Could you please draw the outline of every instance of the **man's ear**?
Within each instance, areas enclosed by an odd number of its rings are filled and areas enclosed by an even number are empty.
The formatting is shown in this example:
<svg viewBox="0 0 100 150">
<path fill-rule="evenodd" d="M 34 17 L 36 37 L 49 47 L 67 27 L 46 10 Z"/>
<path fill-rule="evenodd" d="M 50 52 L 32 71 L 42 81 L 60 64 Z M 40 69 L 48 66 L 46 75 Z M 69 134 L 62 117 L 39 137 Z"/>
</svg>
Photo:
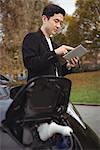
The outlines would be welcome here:
<svg viewBox="0 0 100 150">
<path fill-rule="evenodd" d="M 43 15 L 42 18 L 42 20 L 44 23 L 48 21 L 48 19 L 46 15 Z"/>
</svg>

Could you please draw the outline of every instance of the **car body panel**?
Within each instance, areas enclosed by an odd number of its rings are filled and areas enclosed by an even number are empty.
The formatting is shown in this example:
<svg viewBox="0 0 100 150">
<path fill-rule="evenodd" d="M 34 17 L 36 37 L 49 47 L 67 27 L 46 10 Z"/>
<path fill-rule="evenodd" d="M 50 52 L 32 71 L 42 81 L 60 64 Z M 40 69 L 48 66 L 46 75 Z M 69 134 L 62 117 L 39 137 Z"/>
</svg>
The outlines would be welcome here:
<svg viewBox="0 0 100 150">
<path fill-rule="evenodd" d="M 68 107 L 66 109 L 66 118 L 65 122 L 73 129 L 73 135 L 72 135 L 74 139 L 78 142 L 81 148 L 80 150 L 99 150 L 100 148 L 100 140 L 93 130 L 84 122 L 79 113 L 75 107 L 74 105 L 69 102 L 68 105 Z M 2 126 L 1 123 L 3 119 L 4 121 L 6 114 L 7 111 L 11 105 L 13 101 L 12 97 L 11 99 L 9 94 L 10 92 L 10 87 L 9 89 L 8 85 L 2 86 L 1 84 L 0 88 L 3 90 L 1 90 L 2 96 L 0 99 L 0 126 Z M 0 131 L 0 138 L 2 138 L 0 145 L 1 145 L 2 149 L 3 150 L 8 150 L 7 148 L 8 146 L 10 150 L 13 149 L 11 150 L 20 149 L 18 150 L 22 149 L 19 144 L 18 144 L 6 133 L 1 130 Z M 15 86 L 15 90 L 11 90 L 15 92 L 14 95 L 12 93 L 13 97 L 17 91 L 18 93 L 18 87 L 16 88 Z M 9 142 L 5 143 L 5 139 L 7 140 L 9 137 Z M 21 88 L 19 85 L 19 89 Z"/>
</svg>

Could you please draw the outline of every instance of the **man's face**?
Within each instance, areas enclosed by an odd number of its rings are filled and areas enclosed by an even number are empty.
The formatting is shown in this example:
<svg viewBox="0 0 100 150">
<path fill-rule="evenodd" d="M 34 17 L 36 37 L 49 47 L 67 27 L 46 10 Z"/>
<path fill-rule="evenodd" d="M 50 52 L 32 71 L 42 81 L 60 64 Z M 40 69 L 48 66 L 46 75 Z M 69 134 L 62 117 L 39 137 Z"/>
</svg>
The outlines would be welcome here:
<svg viewBox="0 0 100 150">
<path fill-rule="evenodd" d="M 60 14 L 53 14 L 55 15 L 49 18 L 49 19 L 45 16 L 46 17 L 45 20 L 45 29 L 46 33 L 50 36 L 51 35 L 56 35 L 54 34 L 58 33 L 62 26 L 64 17 L 63 15 L 59 13 Z"/>
</svg>

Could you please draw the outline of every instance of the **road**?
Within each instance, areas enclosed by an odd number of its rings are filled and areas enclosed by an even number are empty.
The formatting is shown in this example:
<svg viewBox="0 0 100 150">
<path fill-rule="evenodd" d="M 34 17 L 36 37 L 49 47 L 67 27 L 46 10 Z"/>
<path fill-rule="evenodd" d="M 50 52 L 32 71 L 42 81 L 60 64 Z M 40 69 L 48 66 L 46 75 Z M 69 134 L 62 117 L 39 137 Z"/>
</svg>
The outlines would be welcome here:
<svg viewBox="0 0 100 150">
<path fill-rule="evenodd" d="M 93 106 L 79 105 L 75 105 L 75 106 L 79 112 L 84 121 L 92 128 L 99 137 L 100 139 L 100 106 Z"/>
</svg>

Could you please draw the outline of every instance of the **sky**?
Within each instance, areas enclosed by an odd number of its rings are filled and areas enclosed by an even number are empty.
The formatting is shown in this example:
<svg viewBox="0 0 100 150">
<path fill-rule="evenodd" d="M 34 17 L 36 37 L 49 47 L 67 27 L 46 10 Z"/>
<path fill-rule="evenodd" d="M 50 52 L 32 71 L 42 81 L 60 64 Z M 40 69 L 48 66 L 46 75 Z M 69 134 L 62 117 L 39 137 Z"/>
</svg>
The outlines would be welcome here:
<svg viewBox="0 0 100 150">
<path fill-rule="evenodd" d="M 75 10 L 75 1 L 77 0 L 51 0 L 55 3 L 58 4 L 63 8 L 64 8 L 66 12 L 68 15 L 72 15 Z"/>
</svg>

